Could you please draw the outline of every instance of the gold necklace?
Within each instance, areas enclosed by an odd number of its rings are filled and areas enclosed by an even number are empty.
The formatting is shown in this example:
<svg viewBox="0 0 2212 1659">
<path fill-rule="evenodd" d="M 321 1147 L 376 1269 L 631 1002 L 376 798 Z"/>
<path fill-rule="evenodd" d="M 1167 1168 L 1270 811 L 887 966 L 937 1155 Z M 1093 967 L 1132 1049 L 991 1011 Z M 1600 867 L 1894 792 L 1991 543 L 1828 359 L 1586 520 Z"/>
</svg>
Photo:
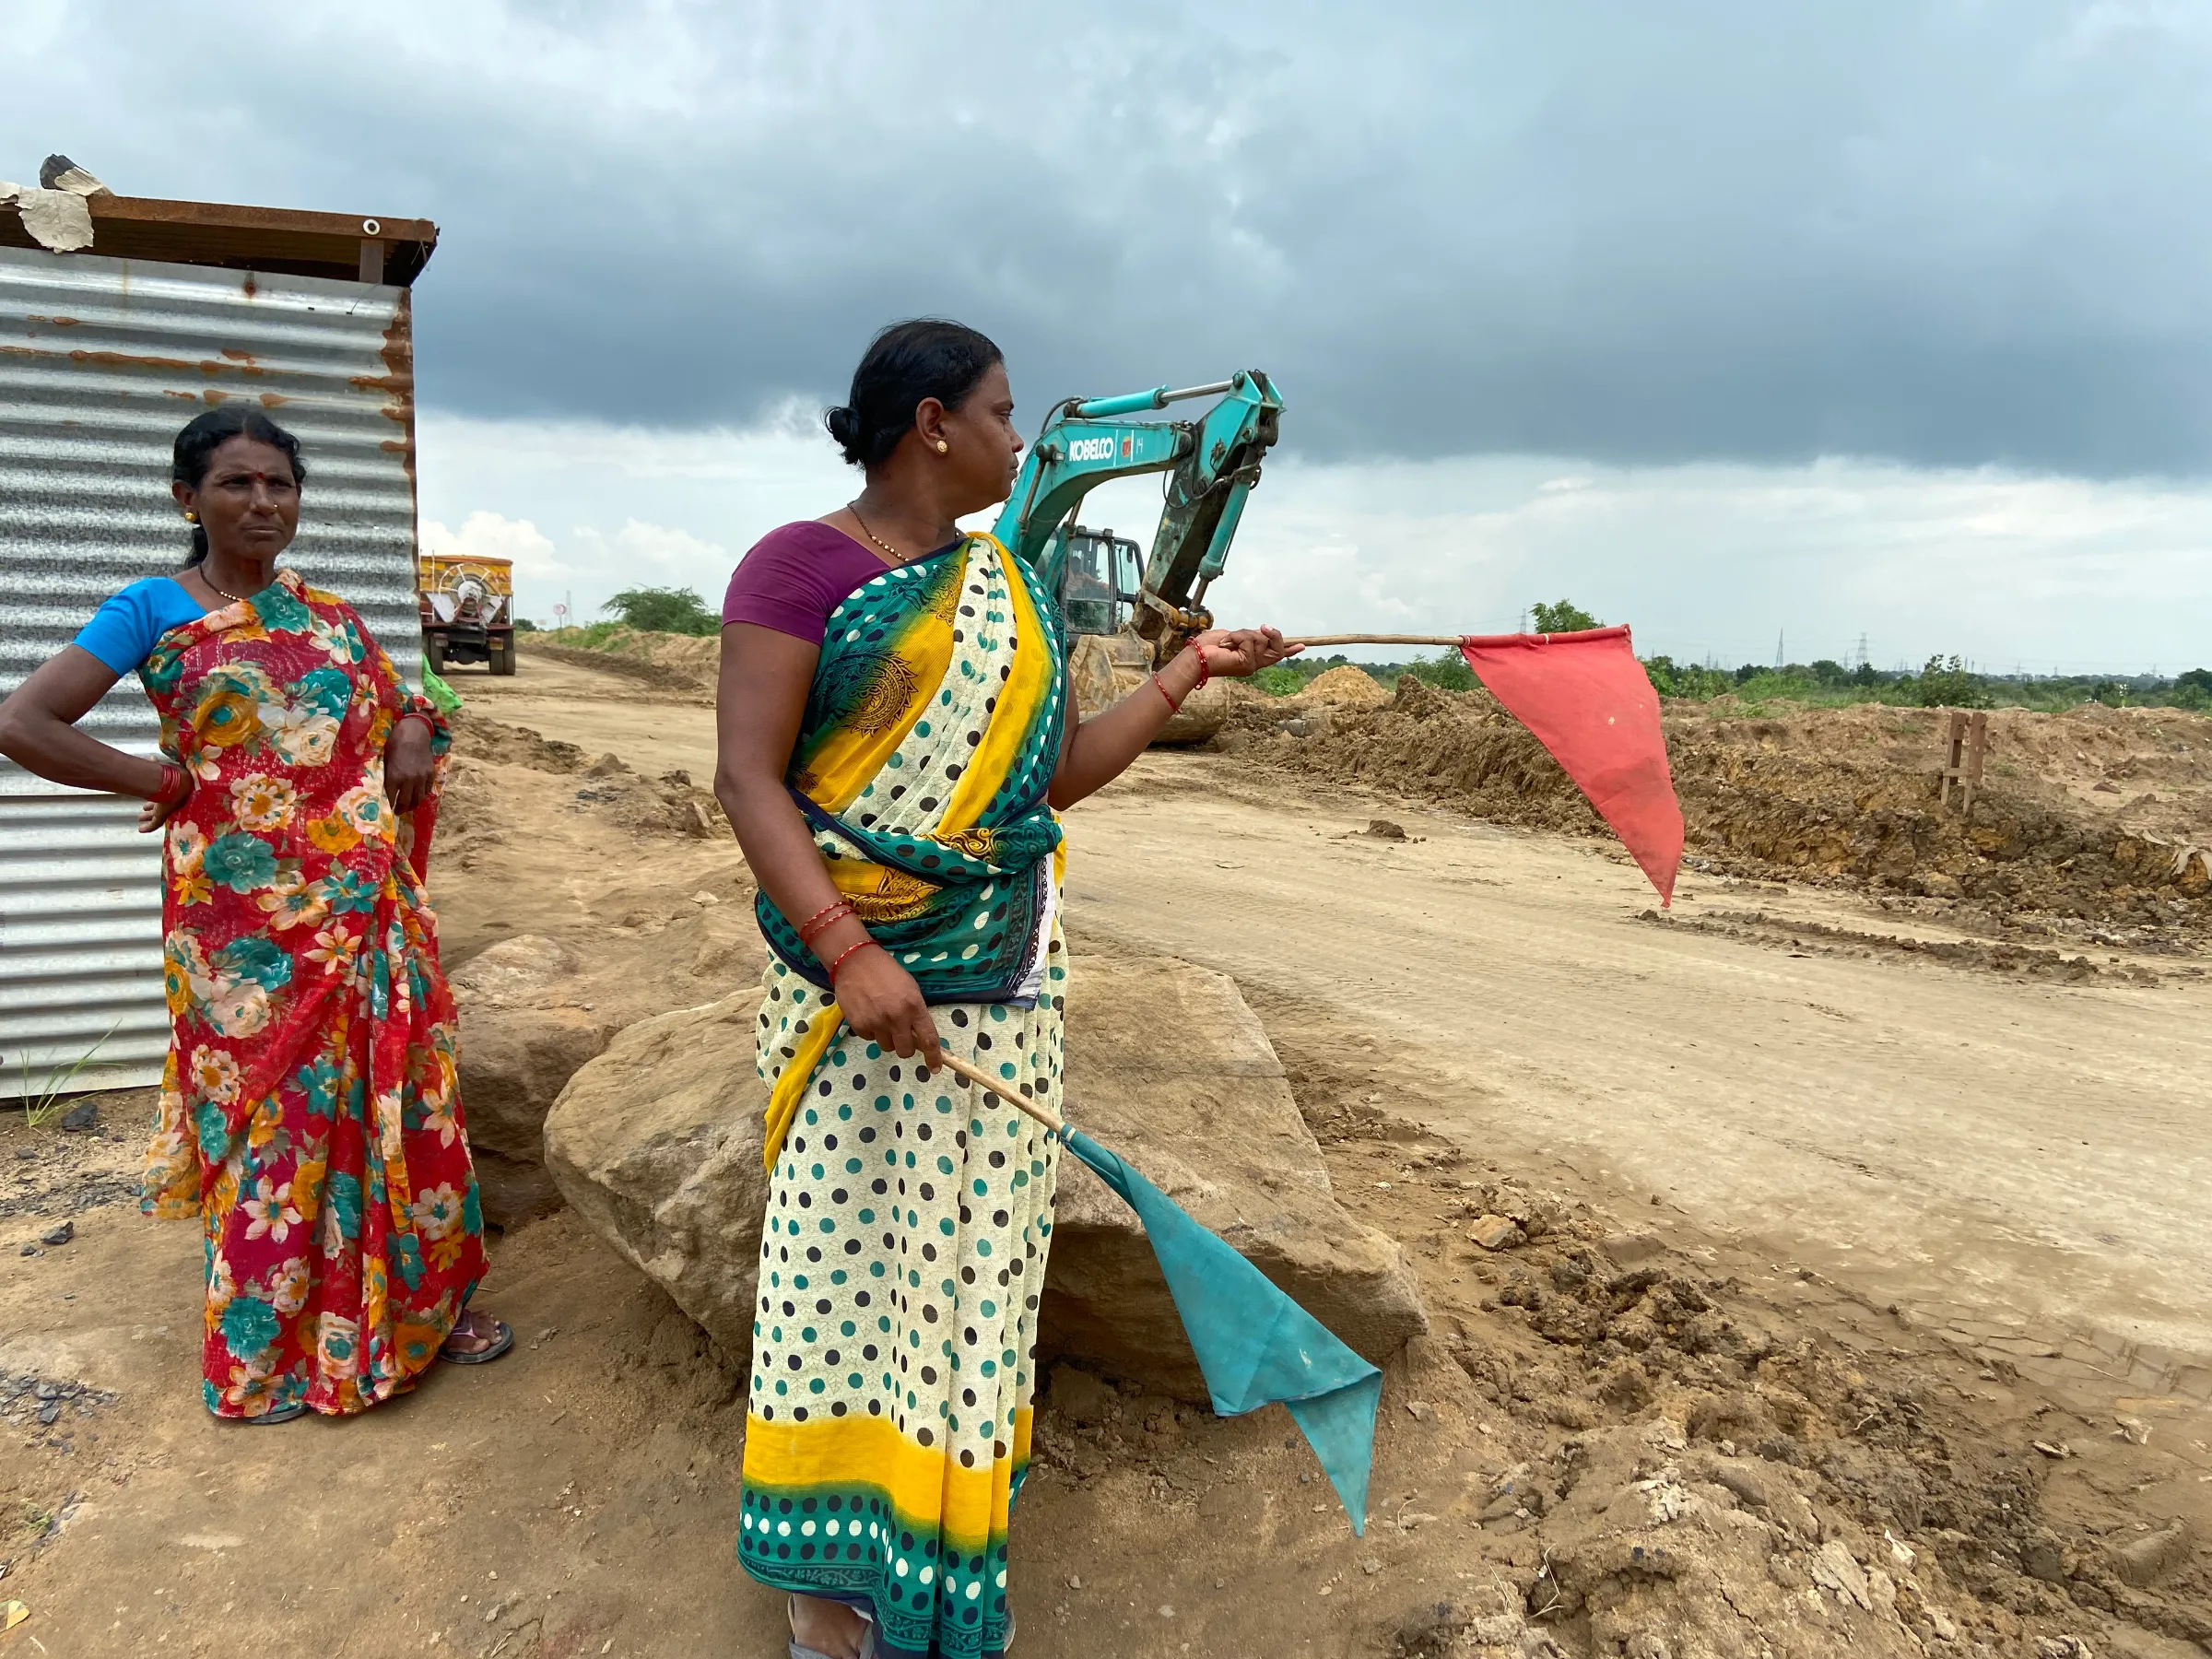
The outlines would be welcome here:
<svg viewBox="0 0 2212 1659">
<path fill-rule="evenodd" d="M 848 502 L 848 511 L 872 544 L 897 563 L 905 563 L 904 556 L 894 547 L 874 534 L 858 512 L 856 502 Z"/>
<path fill-rule="evenodd" d="M 204 563 L 198 570 L 201 581 L 212 591 L 234 603 L 245 603 L 245 596 L 234 594 L 214 583 L 206 573 Z"/>
</svg>

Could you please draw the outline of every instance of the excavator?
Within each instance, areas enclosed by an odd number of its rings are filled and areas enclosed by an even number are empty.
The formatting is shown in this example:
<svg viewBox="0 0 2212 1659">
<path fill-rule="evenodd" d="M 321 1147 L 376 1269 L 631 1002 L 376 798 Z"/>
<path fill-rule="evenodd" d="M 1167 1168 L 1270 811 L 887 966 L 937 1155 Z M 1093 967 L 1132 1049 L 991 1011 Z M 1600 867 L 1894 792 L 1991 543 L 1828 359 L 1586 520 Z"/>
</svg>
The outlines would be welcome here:
<svg viewBox="0 0 2212 1659">
<path fill-rule="evenodd" d="M 993 529 L 998 540 L 1032 567 L 1049 591 L 1059 595 L 1071 642 L 1071 670 L 1078 708 L 1093 714 L 1172 657 L 1191 636 L 1214 625 L 1204 594 L 1222 571 L 1243 509 L 1278 433 L 1282 402 L 1265 373 L 1245 370 L 1220 382 L 1097 398 L 1064 400 L 1049 413 Z M 1147 557 L 1133 539 L 1077 524 L 1076 516 L 1087 493 L 1107 481 L 1165 472 L 1164 504 Z M 1159 736 L 1165 743 L 1197 742 L 1218 731 L 1228 716 L 1227 695 L 1218 685 L 1193 697 Z M 1218 401 L 1194 420 L 1131 418 L 1209 396 Z"/>
</svg>

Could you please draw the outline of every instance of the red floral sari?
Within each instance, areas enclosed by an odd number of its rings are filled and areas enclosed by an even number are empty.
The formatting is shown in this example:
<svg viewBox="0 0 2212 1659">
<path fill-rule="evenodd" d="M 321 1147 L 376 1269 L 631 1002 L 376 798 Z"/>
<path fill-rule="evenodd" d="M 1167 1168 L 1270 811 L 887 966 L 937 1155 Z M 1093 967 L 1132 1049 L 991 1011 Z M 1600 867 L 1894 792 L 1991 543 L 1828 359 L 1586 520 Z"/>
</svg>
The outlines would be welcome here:
<svg viewBox="0 0 2212 1659">
<path fill-rule="evenodd" d="M 441 769 L 449 736 L 429 705 L 410 696 L 389 659 L 347 605 L 285 571 L 262 593 L 166 633 L 138 672 L 162 720 L 162 748 L 193 773 L 196 790 L 166 827 L 165 973 L 173 1035 L 141 1203 L 149 1215 L 202 1218 L 206 1253 L 205 1401 L 218 1417 L 256 1417 L 299 1402 L 325 1414 L 355 1413 L 406 1389 L 432 1360 L 485 1269 L 478 1198 L 455 1086 L 457 1020 L 412 845 L 416 826 L 397 821 L 381 788 L 384 745 L 402 713 L 431 714 Z"/>
</svg>

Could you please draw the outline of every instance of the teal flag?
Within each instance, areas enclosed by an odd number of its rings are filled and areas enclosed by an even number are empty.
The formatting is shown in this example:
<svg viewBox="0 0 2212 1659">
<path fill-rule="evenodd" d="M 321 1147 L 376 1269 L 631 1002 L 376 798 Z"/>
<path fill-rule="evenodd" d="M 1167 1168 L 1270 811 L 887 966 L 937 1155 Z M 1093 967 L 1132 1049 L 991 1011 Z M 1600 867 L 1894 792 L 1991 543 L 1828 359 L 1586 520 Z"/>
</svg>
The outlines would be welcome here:
<svg viewBox="0 0 2212 1659">
<path fill-rule="evenodd" d="M 1219 1416 L 1237 1416 L 1273 1402 L 1284 1403 L 1308 1441 L 1339 1497 L 1356 1534 L 1363 1535 L 1375 1425 L 1382 1384 L 1381 1371 L 1334 1335 L 1216 1234 L 1200 1226 L 1133 1167 L 1072 1127 L 1063 1132 L 1065 1146 L 1130 1204 L 1143 1223 Z"/>
</svg>

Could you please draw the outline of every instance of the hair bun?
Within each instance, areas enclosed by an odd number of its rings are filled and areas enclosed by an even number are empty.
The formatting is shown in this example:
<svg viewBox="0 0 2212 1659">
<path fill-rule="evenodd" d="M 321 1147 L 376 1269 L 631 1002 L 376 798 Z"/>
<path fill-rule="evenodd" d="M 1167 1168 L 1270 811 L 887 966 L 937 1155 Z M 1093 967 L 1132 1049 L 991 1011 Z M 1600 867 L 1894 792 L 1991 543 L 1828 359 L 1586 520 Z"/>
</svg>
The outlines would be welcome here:
<svg viewBox="0 0 2212 1659">
<path fill-rule="evenodd" d="M 841 447 L 850 453 L 857 451 L 861 435 L 861 422 L 856 411 L 848 406 L 840 406 L 826 411 L 825 425 L 829 433 Z"/>
</svg>

